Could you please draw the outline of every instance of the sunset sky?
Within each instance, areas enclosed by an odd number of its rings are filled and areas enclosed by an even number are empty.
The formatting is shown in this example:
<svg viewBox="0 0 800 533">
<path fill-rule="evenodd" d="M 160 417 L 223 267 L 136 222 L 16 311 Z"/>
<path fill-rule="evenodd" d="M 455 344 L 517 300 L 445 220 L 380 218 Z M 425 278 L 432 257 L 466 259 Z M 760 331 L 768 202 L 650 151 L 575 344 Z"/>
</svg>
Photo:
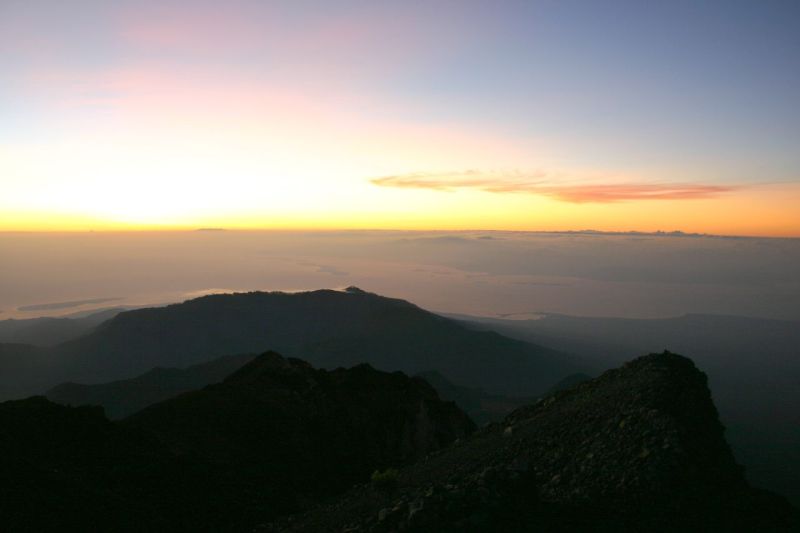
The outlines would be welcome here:
<svg viewBox="0 0 800 533">
<path fill-rule="evenodd" d="M 335 228 L 689 231 L 722 234 L 800 236 L 800 2 L 778 1 L 501 1 L 405 2 L 349 1 L 79 1 L 1 0 L 0 5 L 0 230 L 77 230 L 191 228 Z"/>
</svg>

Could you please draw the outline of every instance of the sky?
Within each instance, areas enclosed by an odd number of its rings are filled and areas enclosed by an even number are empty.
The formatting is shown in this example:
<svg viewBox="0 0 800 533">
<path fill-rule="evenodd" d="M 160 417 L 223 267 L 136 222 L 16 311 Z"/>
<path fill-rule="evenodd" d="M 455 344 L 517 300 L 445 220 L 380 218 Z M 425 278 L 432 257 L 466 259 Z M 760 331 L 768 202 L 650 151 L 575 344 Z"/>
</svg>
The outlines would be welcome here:
<svg viewBox="0 0 800 533">
<path fill-rule="evenodd" d="M 732 235 L 800 236 L 800 3 L 791 1 L 404 1 L 186 1 L 0 0 L 0 231 L 231 228 L 331 229 L 672 230 Z"/>
</svg>

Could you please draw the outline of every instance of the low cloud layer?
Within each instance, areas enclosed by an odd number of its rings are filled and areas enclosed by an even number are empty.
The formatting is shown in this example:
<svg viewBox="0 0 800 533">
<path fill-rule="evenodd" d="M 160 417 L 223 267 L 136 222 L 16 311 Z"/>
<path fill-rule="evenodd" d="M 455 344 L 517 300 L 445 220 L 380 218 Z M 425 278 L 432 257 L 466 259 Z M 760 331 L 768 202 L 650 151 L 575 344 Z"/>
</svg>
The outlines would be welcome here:
<svg viewBox="0 0 800 533">
<path fill-rule="evenodd" d="M 496 193 L 527 193 L 545 195 L 565 202 L 578 203 L 606 203 L 636 200 L 675 200 L 712 198 L 731 191 L 734 187 L 717 185 L 677 183 L 560 183 L 546 172 L 520 173 L 488 173 L 476 171 L 464 171 L 449 173 L 416 173 L 378 177 L 370 180 L 372 184 L 384 187 L 411 188 L 451 191 L 462 189 L 475 189 Z"/>
<path fill-rule="evenodd" d="M 800 320 L 800 239 L 731 238 L 669 233 L 510 232 L 312 231 L 225 231 L 217 232 L 0 233 L 0 257 L 15 258 L 0 263 L 0 317 L 21 318 L 62 315 L 104 307 L 168 303 L 220 292 L 259 290 L 290 291 L 355 286 L 389 296 L 403 298 L 430 310 L 488 316 L 544 312 L 583 316 L 666 317 L 688 313 L 733 315 Z M 65 308 L 62 303 L 95 301 L 99 295 L 124 296 L 122 300 Z M 44 302 L 61 303 L 63 308 L 42 308 Z M 125 276 L 107 274 L 125 271 Z"/>
</svg>

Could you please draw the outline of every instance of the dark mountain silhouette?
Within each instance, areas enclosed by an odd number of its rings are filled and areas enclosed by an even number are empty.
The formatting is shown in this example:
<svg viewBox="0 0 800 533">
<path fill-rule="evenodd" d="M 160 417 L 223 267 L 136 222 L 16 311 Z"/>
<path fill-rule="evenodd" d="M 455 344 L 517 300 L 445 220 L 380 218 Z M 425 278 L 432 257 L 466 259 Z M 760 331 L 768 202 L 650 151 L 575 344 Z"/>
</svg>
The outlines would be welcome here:
<svg viewBox="0 0 800 533">
<path fill-rule="evenodd" d="M 66 341 L 72 340 L 91 332 L 97 326 L 122 311 L 126 308 L 113 308 L 81 316 L 59 317 L 47 317 L 28 319 L 12 319 L 0 320 L 0 343 L 27 344 L 38 346 L 53 346 Z"/>
<path fill-rule="evenodd" d="M 548 392 L 550 394 L 571 388 L 591 379 L 591 377 L 585 374 L 581 373 L 576 373 L 567 376 L 551 387 Z"/>
<path fill-rule="evenodd" d="M 207 385 L 219 382 L 255 357 L 251 353 L 219 358 L 183 369 L 173 368 L 156 368 L 134 378 L 106 383 L 89 385 L 70 383 L 65 383 L 48 390 L 45 396 L 53 402 L 70 406 L 100 406 L 104 408 L 106 416 L 113 420 L 129 416 L 151 405 L 176 396 L 182 393 L 202 388 Z M 501 419 L 515 408 L 532 402 L 536 398 L 506 396 L 488 393 L 481 389 L 456 385 L 436 371 L 427 371 L 416 374 L 432 385 L 442 399 L 454 402 L 479 425 Z M 573 381 L 584 374 L 572 374 L 558 385 L 565 386 L 568 380 L 570 385 L 578 383 Z"/>
<path fill-rule="evenodd" d="M 53 371 L 56 365 L 56 356 L 53 350 L 26 344 L 0 343 L 0 400 L 23 397 L 46 390 L 51 385 L 54 378 Z"/>
<path fill-rule="evenodd" d="M 363 364 L 350 369 L 318 370 L 301 360 L 282 357 L 270 351 L 235 372 L 223 382 L 152 406 L 126 419 L 124 425 L 145 428 L 158 434 L 161 440 L 180 453 L 191 453 L 216 462 L 239 465 L 251 475 L 273 480 L 281 491 L 293 485 L 293 492 L 325 490 L 329 487 L 342 488 L 368 476 L 374 469 L 417 459 L 471 432 L 475 426 L 453 403 L 442 403 L 433 388 L 423 380 L 398 373 L 383 373 Z"/>
<path fill-rule="evenodd" d="M 250 353 L 273 349 L 291 356 L 303 356 L 318 367 L 333 368 L 366 362 L 382 370 L 400 370 L 411 374 L 433 368 L 460 385 L 481 387 L 491 392 L 525 395 L 537 394 L 576 369 L 569 357 L 556 351 L 505 337 L 496 333 L 474 331 L 457 322 L 423 310 L 405 301 L 387 298 L 352 288 L 346 291 L 322 290 L 295 294 L 259 292 L 208 296 L 169 306 L 123 312 L 98 327 L 89 335 L 54 347 L 41 356 L 42 371 L 27 389 L 27 393 L 39 393 L 65 381 L 92 383 L 131 378 L 158 366 L 186 367 L 232 353 Z M 0 396 L 9 397 L 7 388 L 18 390 L 28 382 L 13 375 L 1 375 Z M 4 354 L 5 359 L 14 359 L 13 354 Z"/>
<path fill-rule="evenodd" d="M 107 417 L 113 420 L 126 417 L 151 405 L 189 391 L 202 388 L 207 385 L 219 382 L 254 358 L 254 353 L 221 357 L 208 362 L 181 369 L 175 368 L 155 368 L 137 377 L 103 384 L 87 385 L 66 382 L 47 391 L 46 396 L 51 401 L 64 405 L 76 406 L 89 405 L 102 406 Z"/>
<path fill-rule="evenodd" d="M 531 340 L 578 355 L 585 371 L 598 372 L 618 365 L 636 354 L 666 349 L 689 355 L 708 373 L 712 392 L 723 422 L 728 429 L 727 435 L 737 459 L 746 466 L 749 479 L 756 485 L 787 495 L 795 505 L 800 505 L 800 322 L 729 316 L 693 314 L 669 319 L 641 319 L 574 317 L 562 315 L 547 315 L 541 320 L 506 320 L 471 318 L 472 325 L 523 340 Z"/>
<path fill-rule="evenodd" d="M 171 454 L 152 435 L 113 424 L 104 417 L 101 409 L 88 407 L 74 408 L 57 405 L 40 396 L 27 399 L 0 403 L 0 476 L 0 517 L 3 531 L 140 531 L 144 530 L 167 531 L 177 524 L 206 529 L 207 520 L 219 513 L 246 511 L 243 497 L 232 497 L 218 489 L 231 479 L 222 472 Z"/>
<path fill-rule="evenodd" d="M 151 405 L 189 391 L 197 389 L 220 381 L 255 357 L 252 353 L 219 358 L 183 369 L 173 368 L 156 368 L 134 378 L 101 384 L 88 385 L 72 383 L 65 383 L 48 390 L 45 396 L 53 402 L 70 406 L 102 406 L 110 419 L 120 419 L 133 414 Z M 427 371 L 416 374 L 432 385 L 442 399 L 454 402 L 480 426 L 501 419 L 518 407 L 535 401 L 535 397 L 521 397 L 490 394 L 479 388 L 466 387 L 452 383 L 436 371 Z M 563 379 L 547 392 L 551 393 L 568 388 L 592 378 L 578 372 Z"/>
<path fill-rule="evenodd" d="M 421 379 L 376 371 L 367 365 L 331 371 L 317 370 L 302 361 L 267 352 L 250 362 L 221 383 L 156 404 L 121 422 L 110 423 L 99 408 L 60 406 L 40 397 L 0 403 L 0 467 L 1 483 L 0 514 L 4 530 L 77 530 L 248 531 L 257 523 L 288 511 L 301 509 L 321 497 L 337 493 L 356 482 L 368 480 L 374 469 L 410 462 L 468 435 L 475 426 L 454 404 L 440 400 L 433 389 Z"/>
<path fill-rule="evenodd" d="M 662 531 L 789 531 L 798 526 L 797 513 L 783 498 L 749 487 L 727 444 L 703 374 L 688 359 L 667 352 L 639 358 L 594 380 L 560 392 L 510 414 L 501 424 L 492 424 L 453 446 L 399 471 L 394 490 L 375 483 L 356 486 L 339 499 L 308 512 L 264 526 L 263 531 Z"/>
<path fill-rule="evenodd" d="M 455 384 L 448 380 L 437 371 L 427 371 L 417 374 L 435 388 L 442 399 L 453 401 L 462 409 L 481 427 L 489 422 L 500 420 L 516 408 L 533 402 L 536 398 L 528 397 L 520 397 L 491 394 L 479 388 L 467 387 Z"/>
</svg>

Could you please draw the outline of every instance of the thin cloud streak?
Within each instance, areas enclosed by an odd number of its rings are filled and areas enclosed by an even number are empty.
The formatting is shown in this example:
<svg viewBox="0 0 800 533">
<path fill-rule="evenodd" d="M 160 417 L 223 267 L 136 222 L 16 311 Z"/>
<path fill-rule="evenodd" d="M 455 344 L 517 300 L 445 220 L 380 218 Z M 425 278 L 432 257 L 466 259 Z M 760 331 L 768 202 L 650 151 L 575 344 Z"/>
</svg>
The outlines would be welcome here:
<svg viewBox="0 0 800 533">
<path fill-rule="evenodd" d="M 681 200 L 713 198 L 738 189 L 732 186 L 678 183 L 557 183 L 563 177 L 543 171 L 527 173 L 512 172 L 506 173 L 489 173 L 470 170 L 461 172 L 445 173 L 417 173 L 379 177 L 369 180 L 372 184 L 383 187 L 410 188 L 443 191 L 453 191 L 461 189 L 474 189 L 496 193 L 524 193 L 544 195 L 561 201 L 573 203 L 610 203 L 624 201 L 647 200 Z"/>
</svg>

